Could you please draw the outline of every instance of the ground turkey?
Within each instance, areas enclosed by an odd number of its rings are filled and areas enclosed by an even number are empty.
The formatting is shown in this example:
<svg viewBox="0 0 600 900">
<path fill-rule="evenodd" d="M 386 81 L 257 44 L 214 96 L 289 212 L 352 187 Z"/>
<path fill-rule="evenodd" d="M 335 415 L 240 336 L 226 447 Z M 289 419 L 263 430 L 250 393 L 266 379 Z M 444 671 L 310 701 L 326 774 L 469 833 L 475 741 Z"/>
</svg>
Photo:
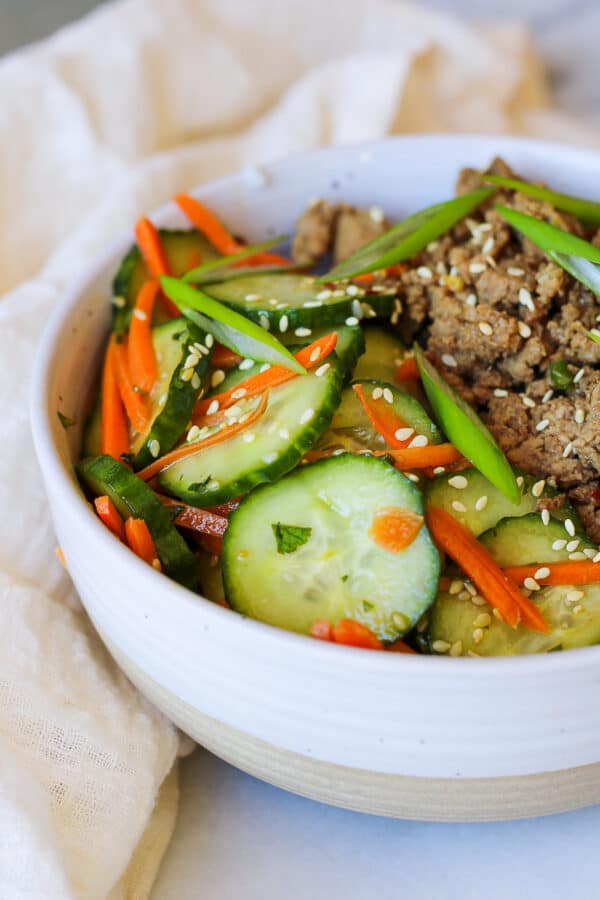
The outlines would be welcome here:
<svg viewBox="0 0 600 900">
<path fill-rule="evenodd" d="M 327 254 L 331 252 L 335 262 L 345 259 L 367 242 L 378 236 L 389 227 L 379 207 L 374 207 L 369 210 L 360 209 L 341 203 L 333 204 L 326 200 L 316 199 L 308 207 L 297 223 L 292 249 L 292 255 L 295 262 L 302 265 L 315 265 Z"/>
</svg>

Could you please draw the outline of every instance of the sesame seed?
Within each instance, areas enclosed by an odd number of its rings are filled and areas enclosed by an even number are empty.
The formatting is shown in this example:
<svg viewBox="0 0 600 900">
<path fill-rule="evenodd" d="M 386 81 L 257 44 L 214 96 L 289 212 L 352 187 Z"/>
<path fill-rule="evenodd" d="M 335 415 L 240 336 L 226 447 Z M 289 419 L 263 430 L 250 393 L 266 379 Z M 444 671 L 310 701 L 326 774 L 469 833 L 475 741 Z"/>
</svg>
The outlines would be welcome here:
<svg viewBox="0 0 600 900">
<path fill-rule="evenodd" d="M 430 280 L 433 278 L 433 274 L 430 268 L 426 266 L 419 266 L 416 271 L 419 277 L 425 280 Z"/>
<path fill-rule="evenodd" d="M 466 297 L 465 302 L 466 304 L 474 308 L 477 304 L 477 298 L 475 294 L 471 293 Z"/>
<path fill-rule="evenodd" d="M 295 335 L 299 337 L 307 337 L 311 335 L 312 334 L 312 330 L 308 328 L 304 327 L 299 327 L 295 329 Z"/>
<path fill-rule="evenodd" d="M 445 473 L 445 467 L 443 466 L 436 466 L 438 467 L 434 467 L 433 471 L 435 475 L 440 475 Z"/>
<path fill-rule="evenodd" d="M 262 459 L 266 464 L 270 464 L 274 462 L 277 458 L 277 454 L 273 452 L 263 456 Z"/>
<path fill-rule="evenodd" d="M 287 315 L 283 315 L 280 320 L 279 323 L 279 330 L 282 334 L 286 332 L 288 328 L 289 320 Z"/>
<path fill-rule="evenodd" d="M 207 490 L 212 491 L 213 491 L 217 490 L 220 486 L 220 482 L 214 479 L 212 479 L 208 482 L 207 486 Z"/>
<path fill-rule="evenodd" d="M 493 327 L 487 322 L 483 321 L 478 323 L 479 331 L 486 336 L 491 336 L 493 333 Z"/>
<path fill-rule="evenodd" d="M 457 475 L 450 478 L 448 482 L 452 487 L 459 490 L 464 489 L 468 486 L 468 480 L 463 475 Z"/>
<path fill-rule="evenodd" d="M 346 289 L 346 294 L 349 296 L 356 297 L 359 293 L 359 289 L 357 285 L 353 284 L 349 284 Z"/>
<path fill-rule="evenodd" d="M 264 315 L 260 315 L 259 319 L 259 323 L 260 325 L 263 329 L 268 331 L 270 327 L 269 319 Z"/>
<path fill-rule="evenodd" d="M 522 277 L 525 273 L 524 269 L 517 267 L 507 267 L 507 274 L 514 277 Z"/>
<path fill-rule="evenodd" d="M 359 319 L 355 316 L 351 316 L 347 318 L 346 317 L 345 324 L 348 326 L 355 326 L 359 324 Z"/>
<path fill-rule="evenodd" d="M 495 245 L 495 240 L 490 236 L 483 245 L 482 249 L 482 253 L 485 255 L 490 254 L 493 249 Z"/>
<path fill-rule="evenodd" d="M 476 511 L 481 511 L 487 507 L 488 501 L 488 495 L 483 495 L 479 497 L 475 503 L 475 507 Z"/>
<path fill-rule="evenodd" d="M 126 305 L 126 299 L 122 296 L 115 296 L 112 301 L 114 306 L 118 308 L 124 308 Z"/>
<path fill-rule="evenodd" d="M 383 222 L 384 216 L 383 210 L 380 207 L 374 206 L 369 209 L 369 216 L 374 223 L 379 224 Z"/>
<path fill-rule="evenodd" d="M 531 329 L 525 322 L 518 321 L 518 330 L 521 337 L 525 339 L 529 338 L 532 334 Z"/>
<path fill-rule="evenodd" d="M 377 387 L 372 390 L 372 399 L 376 400 L 381 398 L 383 395 L 383 389 L 379 387 Z"/>
<path fill-rule="evenodd" d="M 579 539 L 575 538 L 567 543 L 566 546 L 566 550 L 569 552 L 573 552 L 577 550 L 580 542 Z"/>
<path fill-rule="evenodd" d="M 560 551 L 564 549 L 566 547 L 567 541 L 563 539 L 557 539 L 559 540 L 555 540 L 552 544 L 552 549 L 555 551 Z"/>
<path fill-rule="evenodd" d="M 194 368 L 184 368 L 181 373 L 180 377 L 183 382 L 190 382 L 194 374 Z"/>
<path fill-rule="evenodd" d="M 534 408 L 536 405 L 534 400 L 533 400 L 529 397 L 525 395 L 522 396 L 522 401 L 525 406 L 529 408 Z"/>
<path fill-rule="evenodd" d="M 247 358 L 247 359 L 242 360 L 238 367 L 241 370 L 246 370 L 250 368 L 254 365 L 254 361 L 251 359 Z"/>
<path fill-rule="evenodd" d="M 327 289 L 323 289 L 316 295 L 316 299 L 320 301 L 326 300 L 330 298 L 332 294 L 331 290 Z"/>
<path fill-rule="evenodd" d="M 456 500 L 451 503 L 453 509 L 458 512 L 462 513 L 466 513 L 467 511 L 467 507 L 461 502 L 457 500 Z"/>
<path fill-rule="evenodd" d="M 508 391 L 504 389 L 499 388 L 495 388 L 493 393 L 495 397 L 500 398 L 504 398 L 508 396 Z"/>
<path fill-rule="evenodd" d="M 211 380 L 211 386 L 216 387 L 224 381 L 225 377 L 225 373 L 222 369 L 217 369 L 212 373 Z"/>
<path fill-rule="evenodd" d="M 480 628 L 487 627 L 491 625 L 491 616 L 487 613 L 481 613 L 474 619 L 473 625 Z"/>
<path fill-rule="evenodd" d="M 265 363 L 259 368 L 260 373 L 263 373 L 267 371 L 271 368 L 271 364 L 267 363 Z"/>
<path fill-rule="evenodd" d="M 563 451 L 562 456 L 563 458 L 567 458 L 572 452 L 573 448 L 573 445 L 570 441 L 565 447 Z"/>
<path fill-rule="evenodd" d="M 540 586 L 534 578 L 528 577 L 523 582 L 525 589 L 532 591 L 536 591 L 540 590 Z"/>
<path fill-rule="evenodd" d="M 477 591 L 473 584 L 471 582 L 467 581 L 465 583 L 465 588 L 469 595 L 472 597 L 477 595 Z"/>
<path fill-rule="evenodd" d="M 475 644 L 479 644 L 482 640 L 484 636 L 484 633 L 481 627 L 473 629 L 473 640 Z"/>
<path fill-rule="evenodd" d="M 307 408 L 302 414 L 300 418 L 300 424 L 305 424 L 309 422 L 314 416 L 314 410 L 311 408 Z"/>
<path fill-rule="evenodd" d="M 519 475 L 516 479 L 517 485 L 521 488 L 522 488 L 524 483 L 524 479 L 523 476 Z"/>
<path fill-rule="evenodd" d="M 457 363 L 453 355 L 449 354 L 442 354 L 442 360 L 443 364 L 449 367 L 456 367 Z"/>
<path fill-rule="evenodd" d="M 155 439 L 148 442 L 148 448 L 149 452 L 154 459 L 158 458 L 160 451 L 160 446 L 159 442 Z"/>
<path fill-rule="evenodd" d="M 279 437 L 284 440 L 288 440 L 290 436 L 289 432 L 287 428 L 283 428 L 279 430 Z"/>
<path fill-rule="evenodd" d="M 195 371 L 191 379 L 191 385 L 194 390 L 199 390 L 201 386 L 202 383 L 200 377 Z"/>
<path fill-rule="evenodd" d="M 479 274 L 484 272 L 486 267 L 484 263 L 478 262 L 474 262 L 469 265 L 469 270 L 471 274 Z"/>
<path fill-rule="evenodd" d="M 219 401 L 215 399 L 209 405 L 205 413 L 210 416 L 214 414 L 218 411 L 220 406 Z"/>
<path fill-rule="evenodd" d="M 564 527 L 568 534 L 572 537 L 574 537 L 576 532 L 575 527 L 573 521 L 569 518 L 567 518 L 564 523 Z"/>
<path fill-rule="evenodd" d="M 200 434 L 200 429 L 197 425 L 193 425 L 187 433 L 187 441 L 190 442 L 197 440 Z"/>
<path fill-rule="evenodd" d="M 586 558 L 585 554 L 581 551 L 576 551 L 569 554 L 569 560 L 576 561 L 582 561 L 586 559 Z"/>
<path fill-rule="evenodd" d="M 419 481 L 419 477 L 415 473 L 407 472 L 403 472 L 402 474 L 409 480 L 414 483 L 418 483 Z"/>
<path fill-rule="evenodd" d="M 575 422 L 578 424 L 583 424 L 584 420 L 585 420 L 585 416 L 584 412 L 582 408 L 577 408 L 574 415 Z"/>
<path fill-rule="evenodd" d="M 565 598 L 566 603 L 569 604 L 576 603 L 580 600 L 585 596 L 584 592 L 579 590 L 571 590 L 566 593 Z"/>
<path fill-rule="evenodd" d="M 361 303 L 358 299 L 354 299 L 352 303 L 352 313 L 356 318 L 361 318 L 363 313 L 363 309 Z"/>
<path fill-rule="evenodd" d="M 597 552 L 595 548 L 585 548 L 583 551 L 584 555 L 589 559 L 593 559 L 595 557 L 596 553 Z"/>
<path fill-rule="evenodd" d="M 310 356 L 309 358 L 310 362 L 315 362 L 321 355 L 321 348 L 317 346 L 311 351 Z"/>
<path fill-rule="evenodd" d="M 550 575 L 550 569 L 546 566 L 541 567 L 535 572 L 534 577 L 537 581 L 538 580 L 546 578 Z"/>
<path fill-rule="evenodd" d="M 414 429 L 407 427 L 403 427 L 396 430 L 394 434 L 395 438 L 400 441 L 405 441 L 410 439 L 414 434 Z"/>
<path fill-rule="evenodd" d="M 463 645 L 461 639 L 451 645 L 449 656 L 453 657 L 457 657 L 462 655 L 463 649 Z"/>
<path fill-rule="evenodd" d="M 235 400 L 241 399 L 243 397 L 247 394 L 247 390 L 244 388 L 237 388 L 231 395 L 232 399 Z"/>
<path fill-rule="evenodd" d="M 417 434 L 410 442 L 408 445 L 408 448 L 414 448 L 427 446 L 429 442 L 426 436 Z"/>
<path fill-rule="evenodd" d="M 541 520 L 543 525 L 546 526 L 549 524 L 550 520 L 550 513 L 548 509 L 542 509 L 541 514 Z"/>
<path fill-rule="evenodd" d="M 532 300 L 531 293 L 525 288 L 521 287 L 519 291 L 518 298 L 521 305 L 523 305 L 531 311 L 535 311 L 535 306 Z"/>
<path fill-rule="evenodd" d="M 531 489 L 531 492 L 534 497 L 539 498 L 543 492 L 545 487 L 546 481 L 543 479 L 534 483 Z"/>
<path fill-rule="evenodd" d="M 543 395 L 541 403 L 546 403 L 550 401 L 552 399 L 554 391 L 550 389 Z"/>
<path fill-rule="evenodd" d="M 328 371 L 330 367 L 330 363 L 325 363 L 318 368 L 317 369 L 315 373 L 317 377 L 321 377 Z"/>
<path fill-rule="evenodd" d="M 450 648 L 450 643 L 442 640 L 435 640 L 432 645 L 432 649 L 437 653 L 443 653 L 447 652 Z"/>
<path fill-rule="evenodd" d="M 577 372 L 573 378 L 573 383 L 578 383 L 582 378 L 585 373 L 585 371 L 583 367 L 577 371 Z"/>
<path fill-rule="evenodd" d="M 251 432 L 245 432 L 243 435 L 243 440 L 248 443 L 254 442 L 255 438 L 255 434 Z"/>
<path fill-rule="evenodd" d="M 548 426 L 550 424 L 548 419 L 543 419 L 538 422 L 536 426 L 536 430 L 541 432 L 541 431 L 545 430 Z"/>
<path fill-rule="evenodd" d="M 148 317 L 147 316 L 146 312 L 138 308 L 134 308 L 133 314 L 135 318 L 141 321 L 146 321 Z"/>
<path fill-rule="evenodd" d="M 272 298 L 268 300 L 268 303 L 270 306 L 277 307 L 278 303 L 277 299 L 273 298 Z"/>
<path fill-rule="evenodd" d="M 245 295 L 245 300 L 249 302 L 255 301 L 260 299 L 260 296 L 261 295 L 257 294 L 250 293 Z"/>
<path fill-rule="evenodd" d="M 592 560 L 595 563 L 599 563 L 600 561 L 600 551 L 596 553 Z"/>
<path fill-rule="evenodd" d="M 482 597 L 478 595 L 477 596 L 473 596 L 471 599 L 472 604 L 479 607 L 487 605 L 487 601 Z"/>
<path fill-rule="evenodd" d="M 193 369 L 197 365 L 200 360 L 199 354 L 194 353 L 190 353 L 184 363 L 184 369 Z"/>
<path fill-rule="evenodd" d="M 452 579 L 449 589 L 449 594 L 455 595 L 461 592 L 464 588 L 464 582 L 459 579 Z"/>
<path fill-rule="evenodd" d="M 383 398 L 388 404 L 392 404 L 394 399 L 391 389 L 387 387 L 383 389 Z"/>
</svg>

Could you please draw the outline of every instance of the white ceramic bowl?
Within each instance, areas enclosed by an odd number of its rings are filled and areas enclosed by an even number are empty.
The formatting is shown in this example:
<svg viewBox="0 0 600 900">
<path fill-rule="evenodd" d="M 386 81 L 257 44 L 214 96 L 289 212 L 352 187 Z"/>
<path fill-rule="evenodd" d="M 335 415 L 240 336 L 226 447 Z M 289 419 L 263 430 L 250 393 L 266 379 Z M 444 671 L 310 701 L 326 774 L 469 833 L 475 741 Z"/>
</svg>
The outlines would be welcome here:
<svg viewBox="0 0 600 900">
<path fill-rule="evenodd" d="M 275 784 L 327 802 L 385 815 L 442 820 L 505 818 L 547 813 L 600 802 L 600 648 L 517 658 L 483 659 L 411 657 L 330 646 L 243 618 L 190 593 L 143 563 L 110 535 L 84 500 L 72 472 L 81 429 L 62 430 L 56 417 L 57 408 L 80 423 L 109 323 L 109 285 L 116 265 L 132 240 L 127 234 L 105 255 L 93 263 L 64 299 L 48 327 L 37 358 L 32 395 L 33 432 L 60 543 L 84 605 L 112 654 L 144 694 L 200 743 L 237 766 Z M 600 157 L 559 146 L 504 138 L 427 136 L 398 138 L 371 145 L 318 151 L 264 168 L 264 182 L 254 171 L 234 175 L 195 192 L 253 242 L 290 229 L 309 198 L 317 195 L 369 206 L 380 205 L 394 218 L 451 195 L 456 174 L 463 165 L 483 166 L 499 153 L 522 175 L 546 179 L 559 188 L 600 198 Z M 157 212 L 153 219 L 162 226 L 185 226 L 179 212 L 171 204 Z"/>
</svg>

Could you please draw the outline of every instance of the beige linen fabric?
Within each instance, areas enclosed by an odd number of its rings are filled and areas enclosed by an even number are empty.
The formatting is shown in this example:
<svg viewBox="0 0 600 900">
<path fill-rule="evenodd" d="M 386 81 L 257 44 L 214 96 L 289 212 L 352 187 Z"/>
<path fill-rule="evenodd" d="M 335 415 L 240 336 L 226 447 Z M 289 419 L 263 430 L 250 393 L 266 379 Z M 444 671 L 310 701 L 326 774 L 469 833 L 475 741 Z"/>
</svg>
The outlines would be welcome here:
<svg viewBox="0 0 600 900">
<path fill-rule="evenodd" d="M 147 897 L 175 820 L 177 793 L 175 763 L 179 744 L 175 729 L 147 704 L 117 670 L 93 632 L 67 578 L 55 560 L 51 522 L 33 452 L 27 420 L 27 389 L 32 357 L 45 320 L 74 276 L 108 241 L 169 195 L 238 168 L 322 144 L 366 140 L 393 132 L 457 130 L 564 135 L 564 121 L 550 113 L 544 77 L 527 34 L 518 27 L 475 29 L 415 6 L 381 0 L 291 0 L 287 2 L 216 0 L 128 0 L 108 6 L 50 40 L 0 61 L 0 401 L 3 417 L 0 463 L 0 806 L 0 896 L 5 900 L 36 898 L 138 900 Z M 597 136 L 582 129 L 569 133 L 581 142 L 595 143 Z"/>
</svg>

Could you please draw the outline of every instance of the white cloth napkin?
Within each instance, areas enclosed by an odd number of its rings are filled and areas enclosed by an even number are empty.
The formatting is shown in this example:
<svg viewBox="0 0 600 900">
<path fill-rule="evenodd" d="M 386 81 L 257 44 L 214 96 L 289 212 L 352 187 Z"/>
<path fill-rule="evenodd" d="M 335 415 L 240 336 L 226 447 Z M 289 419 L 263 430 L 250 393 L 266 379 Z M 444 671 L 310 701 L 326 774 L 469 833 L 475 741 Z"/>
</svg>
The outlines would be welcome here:
<svg viewBox="0 0 600 900">
<path fill-rule="evenodd" d="M 418 7 L 382 0 L 279 0 L 126 0 L 108 6 L 45 42 L 0 61 L 0 339 L 0 399 L 3 418 L 0 463 L 0 612 L 0 898 L 97 899 L 146 898 L 175 821 L 177 791 L 173 769 L 179 746 L 177 731 L 143 700 L 115 667 L 99 642 L 54 554 L 55 540 L 28 429 L 27 412 L 28 377 L 40 330 L 71 279 L 108 241 L 173 193 L 240 167 L 319 145 L 377 138 L 392 132 L 455 130 L 564 135 L 564 120 L 549 112 L 544 77 L 526 32 L 517 26 L 476 29 Z M 597 134 L 568 126 L 571 141 L 598 143 Z"/>
</svg>

